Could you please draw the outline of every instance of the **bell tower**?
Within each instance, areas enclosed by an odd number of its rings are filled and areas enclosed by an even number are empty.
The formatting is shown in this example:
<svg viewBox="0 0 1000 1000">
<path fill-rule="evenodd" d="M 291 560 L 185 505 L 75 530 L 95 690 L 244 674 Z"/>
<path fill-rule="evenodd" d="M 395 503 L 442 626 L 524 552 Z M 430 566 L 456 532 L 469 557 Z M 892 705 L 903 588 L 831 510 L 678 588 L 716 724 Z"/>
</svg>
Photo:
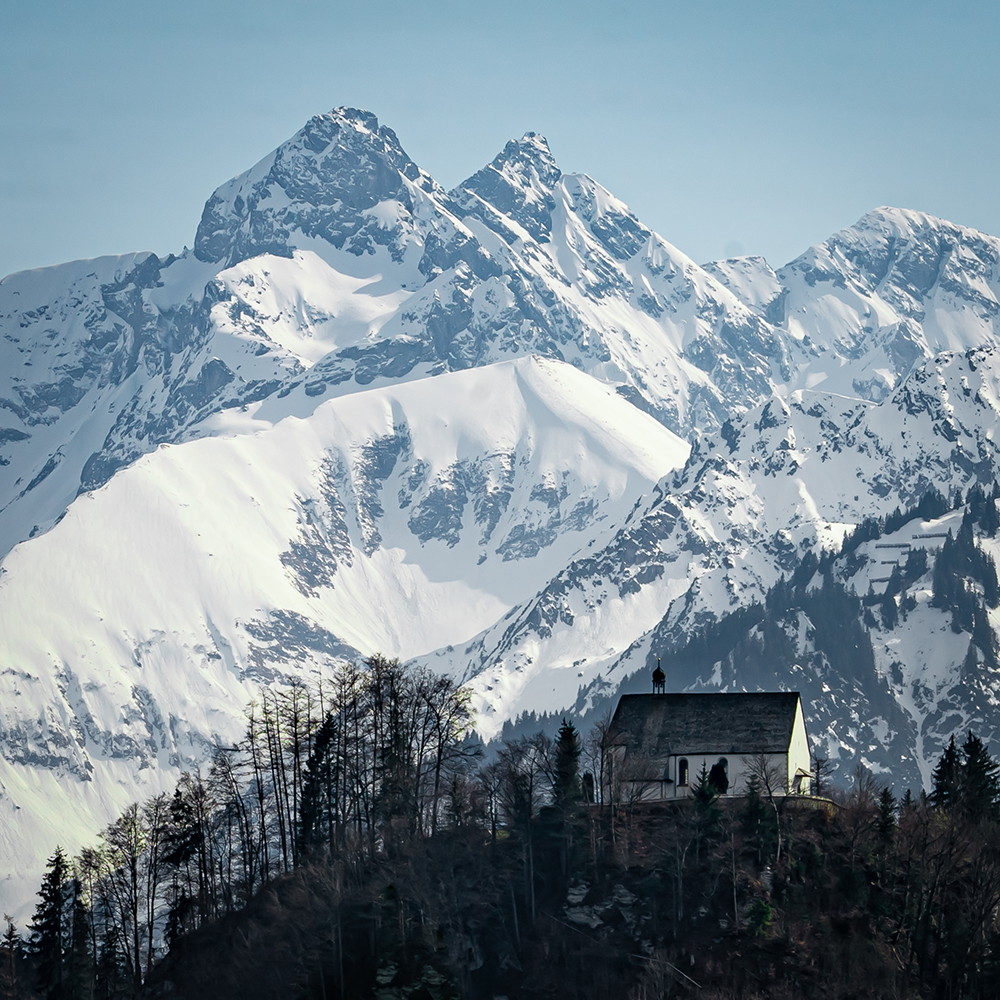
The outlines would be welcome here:
<svg viewBox="0 0 1000 1000">
<path fill-rule="evenodd" d="M 661 668 L 660 663 L 660 659 L 658 656 L 657 661 L 657 666 L 652 675 L 653 694 L 665 694 L 665 674 Z"/>
</svg>

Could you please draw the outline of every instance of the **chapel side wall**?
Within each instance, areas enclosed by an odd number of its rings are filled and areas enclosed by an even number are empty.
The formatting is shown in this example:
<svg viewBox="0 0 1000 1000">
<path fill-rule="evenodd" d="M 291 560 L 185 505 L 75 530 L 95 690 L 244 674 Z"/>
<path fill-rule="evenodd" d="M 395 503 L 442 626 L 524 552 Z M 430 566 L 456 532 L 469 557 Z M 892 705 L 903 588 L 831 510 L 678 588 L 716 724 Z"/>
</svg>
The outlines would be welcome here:
<svg viewBox="0 0 1000 1000">
<path fill-rule="evenodd" d="M 811 756 L 802 707 L 801 698 L 797 703 L 788 757 L 788 789 L 792 789 L 795 775 L 798 769 L 811 773 Z"/>
<path fill-rule="evenodd" d="M 698 781 L 704 765 L 707 774 L 720 758 L 725 758 L 728 764 L 729 785 L 726 796 L 741 796 L 747 794 L 750 778 L 760 771 L 761 757 L 757 754 L 749 755 L 722 753 L 703 755 L 688 754 L 683 757 L 688 761 L 689 781 L 687 785 L 677 785 L 678 763 L 681 757 L 670 757 L 668 772 L 671 781 L 652 779 L 633 781 L 625 778 L 625 785 L 632 787 L 627 791 L 622 787 L 617 788 L 617 794 L 625 796 L 635 802 L 652 802 L 689 797 Z M 763 762 L 774 778 L 772 793 L 780 796 L 791 793 L 792 787 L 788 775 L 794 775 L 797 764 L 793 765 L 791 755 L 782 753 L 766 754 Z M 620 766 L 624 757 L 623 753 L 615 759 Z M 767 795 L 766 791 L 761 788 L 761 795 Z"/>
<path fill-rule="evenodd" d="M 642 787 L 642 792 L 640 801 L 647 802 L 661 801 L 668 796 L 667 787 L 665 783 L 661 781 L 650 781 Z"/>
<path fill-rule="evenodd" d="M 729 788 L 726 795 L 743 795 L 747 793 L 748 780 L 757 766 L 759 755 L 751 755 L 728 753 L 718 753 L 705 755 L 685 755 L 689 768 L 689 783 L 685 786 L 676 785 L 678 757 L 672 757 L 670 761 L 671 792 L 666 793 L 664 797 L 675 798 L 684 798 L 689 796 L 693 787 L 698 782 L 703 765 L 708 773 L 714 765 L 723 757 L 728 763 Z M 788 790 L 787 779 L 789 765 L 788 756 L 784 754 L 770 754 L 766 756 L 767 766 L 776 774 L 778 787 L 773 790 L 778 794 L 784 794 Z"/>
<path fill-rule="evenodd" d="M 730 794 L 743 795 L 747 794 L 750 780 L 754 773 L 760 771 L 761 755 L 753 755 L 734 755 L 730 757 Z M 789 787 L 787 783 L 788 765 L 788 755 L 773 753 L 764 755 L 764 765 L 777 776 L 778 787 L 773 790 L 777 794 L 785 794 Z"/>
</svg>

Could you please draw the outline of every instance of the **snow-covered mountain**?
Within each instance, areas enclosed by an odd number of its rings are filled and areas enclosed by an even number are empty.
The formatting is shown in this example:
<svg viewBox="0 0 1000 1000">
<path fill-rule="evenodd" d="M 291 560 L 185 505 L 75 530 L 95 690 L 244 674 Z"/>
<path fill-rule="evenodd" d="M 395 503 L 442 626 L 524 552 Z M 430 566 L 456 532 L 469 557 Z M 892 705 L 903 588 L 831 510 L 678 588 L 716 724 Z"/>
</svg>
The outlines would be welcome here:
<svg viewBox="0 0 1000 1000">
<path fill-rule="evenodd" d="M 997 428 L 1000 417 L 1000 348 L 993 346 L 940 356 L 912 371 L 883 404 L 806 389 L 775 396 L 699 440 L 683 470 L 665 477 L 606 545 L 582 552 L 531 598 L 459 650 L 438 650 L 426 661 L 463 677 L 476 690 L 487 733 L 496 733 L 503 721 L 526 711 L 557 711 L 571 704 L 583 711 L 658 654 L 668 654 L 720 616 L 764 599 L 769 588 L 794 571 L 805 553 L 836 549 L 859 521 L 913 508 L 932 487 L 949 496 L 975 482 L 991 484 L 998 464 Z M 851 579 L 851 588 L 864 595 L 870 585 L 883 589 L 888 572 L 875 561 Z M 968 635 L 949 652 L 951 665 L 960 665 L 968 647 Z M 937 710 L 937 699 L 925 700 L 915 725 Z M 671 677 L 671 683 L 682 688 L 698 681 L 698 675 Z M 927 655 L 926 635 L 917 634 L 913 652 Z M 893 654 L 912 661 L 909 645 Z M 738 673 L 726 683 L 741 684 Z"/>
<path fill-rule="evenodd" d="M 743 258 L 706 265 L 711 272 L 753 310 L 781 329 L 794 374 L 783 380 L 792 388 L 814 388 L 821 384 L 826 390 L 881 402 L 916 364 L 944 351 L 962 350 L 994 343 L 1000 302 L 1000 240 L 914 211 L 880 207 L 775 273 L 762 258 Z"/>
<path fill-rule="evenodd" d="M 727 613 L 753 607 L 808 554 L 835 549 L 861 520 L 912 507 L 932 486 L 947 496 L 994 480 L 999 368 L 1000 240 L 915 212 L 880 208 L 776 272 L 759 257 L 695 265 L 587 175 L 562 174 L 542 136 L 530 132 L 449 193 L 407 156 L 394 133 L 368 112 L 342 108 L 314 118 L 285 144 L 209 197 L 191 251 L 162 259 L 145 252 L 12 274 L 0 282 L 0 848 L 22 880 L 0 888 L 0 903 L 25 894 L 55 840 L 75 848 L 132 799 L 163 788 L 239 731 L 241 711 L 261 685 L 325 671 L 337 659 L 380 650 L 455 672 L 472 686 L 485 736 L 519 713 L 594 708 L 655 654 L 677 654 Z M 804 689 L 814 740 L 847 770 L 855 759 L 917 781 L 950 729 L 978 720 L 992 734 L 993 668 L 984 660 L 972 695 L 968 637 L 950 629 L 947 611 L 928 602 L 931 568 L 896 595 L 906 619 L 862 620 L 873 649 L 871 665 L 847 665 L 828 655 L 803 609 L 795 656 L 766 682 Z M 677 659 L 676 686 L 758 686 L 762 677 L 729 653 L 707 663 Z M 871 543 L 831 573 L 857 594 L 886 585 Z M 963 517 L 957 512 L 893 530 L 937 536 Z"/>
<path fill-rule="evenodd" d="M 687 444 L 613 391 L 562 362 L 525 359 L 329 400 L 304 419 L 290 416 L 272 425 L 246 414 L 233 414 L 231 436 L 213 436 L 178 446 L 163 445 L 73 504 L 57 526 L 9 553 L 0 580 L 0 662 L 19 666 L 0 675 L 5 754 L 0 761 L 0 853 L 15 857 L 25 838 L 44 846 L 52 814 L 27 808 L 40 784 L 48 801 L 72 800 L 79 829 L 63 832 L 71 843 L 136 797 L 159 789 L 204 760 L 215 740 L 237 741 L 244 725 L 243 710 L 258 685 L 321 673 L 338 660 L 378 650 L 405 658 L 486 626 L 567 561 L 581 545 L 604 538 L 663 473 L 685 461 Z"/>
</svg>

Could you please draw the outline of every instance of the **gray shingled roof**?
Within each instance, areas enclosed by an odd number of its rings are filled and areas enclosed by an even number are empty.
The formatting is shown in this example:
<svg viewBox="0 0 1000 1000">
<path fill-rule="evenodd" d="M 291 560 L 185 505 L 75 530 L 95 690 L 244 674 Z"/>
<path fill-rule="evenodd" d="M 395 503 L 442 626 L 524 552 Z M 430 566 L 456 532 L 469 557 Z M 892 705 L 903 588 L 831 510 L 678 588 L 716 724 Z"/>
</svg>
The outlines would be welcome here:
<svg viewBox="0 0 1000 1000">
<path fill-rule="evenodd" d="M 784 753 L 789 748 L 799 694 L 794 692 L 768 693 L 722 693 L 622 695 L 612 721 L 609 736 L 613 744 L 626 746 L 629 752 L 641 754 L 652 762 L 664 762 L 671 754 Z"/>
</svg>

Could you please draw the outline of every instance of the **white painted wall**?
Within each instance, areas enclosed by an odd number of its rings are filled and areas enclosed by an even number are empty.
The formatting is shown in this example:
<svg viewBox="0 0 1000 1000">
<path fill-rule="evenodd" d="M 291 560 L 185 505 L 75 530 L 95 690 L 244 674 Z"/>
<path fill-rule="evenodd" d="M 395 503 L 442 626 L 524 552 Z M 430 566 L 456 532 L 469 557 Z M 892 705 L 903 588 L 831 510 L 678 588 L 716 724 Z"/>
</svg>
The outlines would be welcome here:
<svg viewBox="0 0 1000 1000">
<path fill-rule="evenodd" d="M 811 772 L 811 757 L 802 708 L 801 699 L 796 704 L 796 711 L 788 757 L 788 787 L 790 791 L 794 788 L 794 779 L 797 771 Z M 809 779 L 803 778 L 799 791 L 803 793 L 811 792 L 811 784 Z"/>
<path fill-rule="evenodd" d="M 663 780 L 647 780 L 636 782 L 631 794 L 642 801 L 655 801 L 688 797 L 698 780 L 703 766 L 707 773 L 722 758 L 726 759 L 729 782 L 727 797 L 746 794 L 749 777 L 758 765 L 758 755 L 725 753 L 704 755 L 675 755 L 670 757 Z M 795 776 L 800 770 L 807 773 L 811 771 L 811 760 L 802 707 L 799 700 L 796 709 L 788 753 L 767 755 L 767 765 L 775 777 L 774 794 L 791 794 L 795 790 Z M 629 763 L 624 747 L 615 747 L 611 752 L 612 767 L 619 780 L 611 779 L 615 783 L 628 780 Z M 688 782 L 685 786 L 677 783 L 680 759 L 686 759 L 688 763 Z M 811 791 L 809 778 L 803 778 L 798 790 L 806 794 Z M 605 801 L 610 790 L 605 789 Z"/>
</svg>

